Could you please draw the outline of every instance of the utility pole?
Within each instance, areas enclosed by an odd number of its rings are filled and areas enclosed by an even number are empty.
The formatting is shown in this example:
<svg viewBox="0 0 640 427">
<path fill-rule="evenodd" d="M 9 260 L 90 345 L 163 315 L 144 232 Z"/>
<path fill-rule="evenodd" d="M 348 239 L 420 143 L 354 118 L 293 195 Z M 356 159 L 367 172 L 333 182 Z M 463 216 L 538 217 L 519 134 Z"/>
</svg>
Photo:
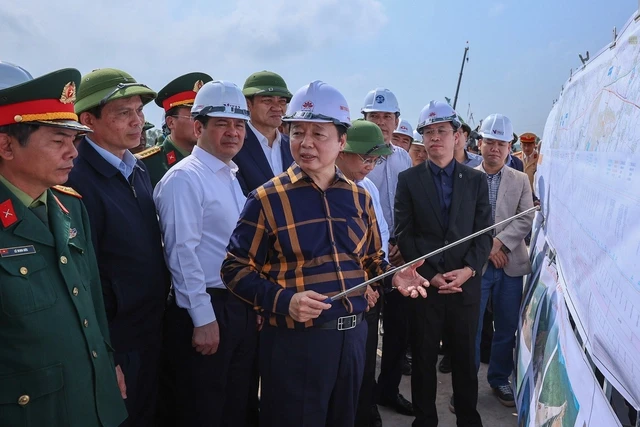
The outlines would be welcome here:
<svg viewBox="0 0 640 427">
<path fill-rule="evenodd" d="M 457 104 L 458 96 L 462 78 L 464 68 L 465 64 L 468 60 L 467 55 L 469 48 L 469 44 L 467 40 L 467 42 L 464 50 L 464 54 L 462 62 L 461 69 L 458 81 L 454 99 L 453 108 L 455 110 Z"/>
</svg>

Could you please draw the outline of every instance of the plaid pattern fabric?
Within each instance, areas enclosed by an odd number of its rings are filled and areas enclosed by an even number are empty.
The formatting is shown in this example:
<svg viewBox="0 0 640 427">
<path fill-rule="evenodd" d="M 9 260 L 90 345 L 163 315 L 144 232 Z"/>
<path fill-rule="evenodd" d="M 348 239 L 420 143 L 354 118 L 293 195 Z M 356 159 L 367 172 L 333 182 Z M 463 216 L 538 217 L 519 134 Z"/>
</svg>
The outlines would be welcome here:
<svg viewBox="0 0 640 427">
<path fill-rule="evenodd" d="M 331 309 L 324 311 L 319 318 L 304 324 L 294 322 L 288 314 L 290 300 L 295 293 L 310 290 L 329 296 L 355 286 L 392 268 L 385 260 L 378 226 L 370 195 L 366 191 L 347 179 L 337 170 L 335 181 L 324 192 L 295 164 L 250 194 L 235 230 L 231 237 L 221 272 L 223 280 L 230 291 L 262 312 L 273 326 L 301 328 L 323 323 L 345 315 L 363 312 L 367 305 L 363 290 L 343 300 L 334 302 Z"/>
<path fill-rule="evenodd" d="M 501 180 L 502 168 L 497 174 L 491 175 L 487 174 L 487 181 L 489 189 L 489 200 L 491 205 L 492 213 L 492 223 L 495 223 L 496 202 L 500 184 Z M 492 232 L 493 232 L 495 236 L 495 228 Z"/>
</svg>

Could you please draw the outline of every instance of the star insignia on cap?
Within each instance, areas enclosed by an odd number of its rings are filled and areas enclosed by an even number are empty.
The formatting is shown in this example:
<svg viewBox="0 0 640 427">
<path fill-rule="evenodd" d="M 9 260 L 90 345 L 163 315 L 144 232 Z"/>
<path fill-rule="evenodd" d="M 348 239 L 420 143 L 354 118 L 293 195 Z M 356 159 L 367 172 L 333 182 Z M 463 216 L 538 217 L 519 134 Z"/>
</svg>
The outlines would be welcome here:
<svg viewBox="0 0 640 427">
<path fill-rule="evenodd" d="M 194 85 L 193 90 L 195 93 L 199 93 L 197 92 L 203 87 L 204 83 L 202 80 L 197 80 Z"/>
<path fill-rule="evenodd" d="M 64 87 L 60 98 L 60 102 L 64 104 L 74 103 L 76 100 L 76 86 L 74 82 L 68 82 Z"/>
</svg>

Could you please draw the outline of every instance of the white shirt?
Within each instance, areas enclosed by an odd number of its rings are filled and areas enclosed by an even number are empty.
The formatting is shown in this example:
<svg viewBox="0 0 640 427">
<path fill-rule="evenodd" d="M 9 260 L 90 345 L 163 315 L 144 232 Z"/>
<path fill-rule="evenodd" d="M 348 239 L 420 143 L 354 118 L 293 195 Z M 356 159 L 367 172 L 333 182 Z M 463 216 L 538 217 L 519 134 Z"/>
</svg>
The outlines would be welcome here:
<svg viewBox="0 0 640 427">
<path fill-rule="evenodd" d="M 366 177 L 364 179 L 356 182 L 358 186 L 368 191 L 371 197 L 379 228 L 382 244 L 382 249 L 385 253 L 385 258 L 388 262 L 388 253 L 389 231 L 380 202 L 380 197 L 378 189 L 372 181 Z"/>
<path fill-rule="evenodd" d="M 118 158 L 117 156 L 105 149 L 99 146 L 88 137 L 86 135 L 85 137 L 88 143 L 109 163 L 121 172 L 124 177 L 128 180 L 134 169 L 137 165 L 137 159 L 129 150 L 125 150 L 124 154 L 122 159 Z"/>
<path fill-rule="evenodd" d="M 253 132 L 260 143 L 261 146 L 267 160 L 275 176 L 280 175 L 283 171 L 283 165 L 281 151 L 281 133 L 276 128 L 276 137 L 271 147 L 269 145 L 268 139 L 255 128 L 249 120 L 248 125 Z"/>
<path fill-rule="evenodd" d="M 392 145 L 393 153 L 389 155 L 384 163 L 380 165 L 376 165 L 372 171 L 367 176 L 375 185 L 378 189 L 380 194 L 380 203 L 382 207 L 385 219 L 388 225 L 388 232 L 391 237 L 395 236 L 394 231 L 394 212 L 395 194 L 397 186 L 399 173 L 411 167 L 412 163 L 410 156 L 404 149 Z"/>
<path fill-rule="evenodd" d="M 226 255 L 226 247 L 238 220 L 246 199 L 235 176 L 238 169 L 234 162 L 226 164 L 196 145 L 191 154 L 168 171 L 154 189 L 154 197 L 164 241 L 166 260 L 171 273 L 176 302 L 179 307 L 187 309 L 195 327 L 203 326 L 217 319 L 206 288 L 225 288 L 220 275 L 221 265 Z"/>
</svg>

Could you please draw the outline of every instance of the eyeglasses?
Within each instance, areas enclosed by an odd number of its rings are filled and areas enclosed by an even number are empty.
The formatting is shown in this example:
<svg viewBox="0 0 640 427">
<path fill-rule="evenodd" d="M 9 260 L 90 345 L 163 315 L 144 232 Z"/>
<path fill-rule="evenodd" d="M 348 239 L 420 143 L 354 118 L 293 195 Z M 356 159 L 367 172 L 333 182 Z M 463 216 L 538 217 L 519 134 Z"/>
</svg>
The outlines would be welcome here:
<svg viewBox="0 0 640 427">
<path fill-rule="evenodd" d="M 425 129 L 423 132 L 423 136 L 424 136 L 428 138 L 432 138 L 437 135 L 439 137 L 443 137 L 446 133 L 451 132 L 455 132 L 453 129 L 449 128 L 450 129 L 443 128 L 439 128 L 437 129 Z"/>
<path fill-rule="evenodd" d="M 148 89 L 151 90 L 149 87 L 143 84 L 139 83 L 119 83 L 115 88 L 104 97 L 103 97 L 99 103 L 100 107 L 101 106 L 107 103 L 110 98 L 114 96 L 117 92 L 123 89 L 130 87 L 143 87 Z"/>
<path fill-rule="evenodd" d="M 374 165 L 372 164 L 378 165 L 382 164 L 386 159 L 385 157 L 379 156 L 372 158 L 363 158 L 360 154 L 356 154 L 361 160 L 364 165 Z"/>
</svg>

